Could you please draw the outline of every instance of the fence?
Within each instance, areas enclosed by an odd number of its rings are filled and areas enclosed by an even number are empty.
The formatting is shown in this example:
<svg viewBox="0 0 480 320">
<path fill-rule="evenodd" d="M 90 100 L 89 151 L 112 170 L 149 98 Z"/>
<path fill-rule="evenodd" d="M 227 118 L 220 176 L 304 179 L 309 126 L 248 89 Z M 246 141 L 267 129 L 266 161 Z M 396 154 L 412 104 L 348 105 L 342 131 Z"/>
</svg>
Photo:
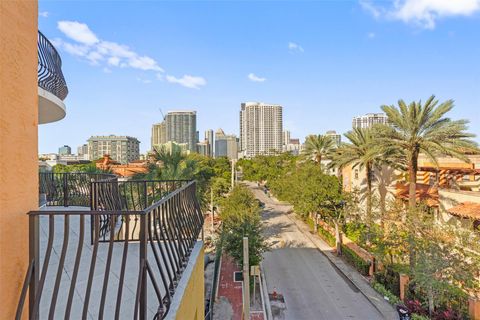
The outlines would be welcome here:
<svg viewBox="0 0 480 320">
<path fill-rule="evenodd" d="M 194 181 L 182 182 L 180 187 L 157 199 L 152 193 L 149 198 L 153 203 L 148 206 L 140 206 L 133 211 L 119 209 L 109 210 L 104 208 L 90 211 L 52 210 L 40 211 L 29 212 L 30 235 L 29 244 L 30 262 L 18 305 L 16 319 L 21 319 L 25 303 L 28 299 L 30 319 L 44 318 L 70 318 L 73 314 L 84 317 L 123 319 L 127 318 L 142 319 L 150 318 L 163 319 L 168 312 L 173 295 L 194 245 L 202 229 L 203 219 L 196 196 L 196 185 Z M 117 180 L 111 180 L 108 188 L 112 190 L 119 187 Z M 133 228 L 139 229 L 135 237 L 129 236 Z M 136 225 L 131 224 L 132 216 L 139 217 Z M 87 229 L 88 219 L 93 227 Z M 92 243 L 85 240 L 89 238 L 91 232 Z M 102 201 L 107 201 L 105 193 Z M 107 203 L 116 203 L 113 199 Z M 117 226 L 122 220 L 122 227 Z"/>
</svg>

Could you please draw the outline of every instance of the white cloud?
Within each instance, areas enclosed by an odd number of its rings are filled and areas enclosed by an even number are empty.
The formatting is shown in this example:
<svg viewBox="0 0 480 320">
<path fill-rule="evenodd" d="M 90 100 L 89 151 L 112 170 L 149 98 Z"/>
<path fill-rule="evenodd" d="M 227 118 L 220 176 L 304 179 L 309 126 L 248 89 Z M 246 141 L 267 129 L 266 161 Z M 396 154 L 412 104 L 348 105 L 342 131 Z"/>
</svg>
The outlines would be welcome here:
<svg viewBox="0 0 480 320">
<path fill-rule="evenodd" d="M 293 42 L 289 42 L 288 45 L 288 49 L 292 52 L 301 52 L 303 53 L 304 51 L 303 47 L 298 44 Z"/>
<path fill-rule="evenodd" d="M 251 73 L 248 75 L 248 79 L 254 82 L 262 82 L 266 81 L 266 78 L 263 78 L 258 76 L 253 73 Z"/>
<path fill-rule="evenodd" d="M 144 55 L 142 56 L 129 48 L 128 46 L 114 42 L 99 39 L 97 36 L 86 24 L 75 21 L 58 21 L 58 29 L 62 32 L 69 38 L 74 41 L 73 43 L 57 39 L 54 41 L 56 46 L 62 48 L 67 52 L 73 55 L 85 58 L 92 64 L 97 65 L 104 61 L 108 66 L 119 67 L 129 67 L 145 71 L 165 72 L 154 59 Z"/>
<path fill-rule="evenodd" d="M 113 56 L 109 58 L 108 57 L 107 63 L 110 65 L 114 66 L 118 66 L 120 62 L 120 59 L 118 57 L 114 56 Z"/>
<path fill-rule="evenodd" d="M 378 18 L 383 14 L 382 9 L 381 7 L 377 7 L 369 0 L 360 0 L 360 4 L 363 9 L 371 14 L 374 18 Z"/>
<path fill-rule="evenodd" d="M 42 11 L 37 14 L 41 17 L 48 18 L 49 14 L 49 12 L 47 11 Z"/>
<path fill-rule="evenodd" d="M 145 79 L 138 77 L 137 76 L 136 80 L 142 83 L 146 84 L 150 84 L 152 81 L 148 79 Z"/>
<path fill-rule="evenodd" d="M 409 24 L 413 24 L 426 29 L 434 29 L 436 25 L 437 20 L 441 18 L 457 16 L 469 16 L 480 11 L 480 0 L 395 0 L 389 8 L 374 5 L 371 0 L 360 0 L 360 5 L 367 11 L 372 14 L 375 18 L 384 17 L 388 19 L 399 20 Z"/>
<path fill-rule="evenodd" d="M 368 38 L 371 39 L 375 38 L 376 36 L 377 35 L 373 32 L 369 32 L 367 35 Z"/>
<path fill-rule="evenodd" d="M 166 80 L 171 83 L 176 83 L 188 88 L 198 89 L 202 86 L 206 85 L 206 81 L 204 78 L 195 76 L 187 75 L 182 76 L 184 77 L 178 78 L 170 75 L 166 75 Z"/>
<path fill-rule="evenodd" d="M 153 59 L 149 57 L 145 56 L 140 57 L 137 56 L 131 57 L 128 62 L 128 63 L 131 67 L 143 70 L 163 71 L 163 69 L 162 68 L 158 66 L 157 62 Z"/>
<path fill-rule="evenodd" d="M 75 21 L 58 21 L 58 29 L 63 32 L 66 36 L 75 41 L 88 45 L 92 45 L 100 41 L 97 37 L 89 28 L 86 24 Z"/>
</svg>

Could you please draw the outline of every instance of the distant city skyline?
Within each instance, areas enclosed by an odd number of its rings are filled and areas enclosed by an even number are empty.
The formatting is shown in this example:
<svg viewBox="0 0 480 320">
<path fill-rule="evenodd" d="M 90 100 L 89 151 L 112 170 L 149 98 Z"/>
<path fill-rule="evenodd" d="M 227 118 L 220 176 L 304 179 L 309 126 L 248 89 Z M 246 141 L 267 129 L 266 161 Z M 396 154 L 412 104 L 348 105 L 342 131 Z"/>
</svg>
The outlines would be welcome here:
<svg viewBox="0 0 480 320">
<path fill-rule="evenodd" d="M 351 129 L 352 117 L 368 113 L 379 113 L 383 104 L 395 104 L 400 97 L 407 102 L 427 99 L 433 93 L 441 101 L 454 98 L 456 107 L 447 115 L 453 119 L 470 119 L 470 132 L 480 135 L 480 91 L 478 87 L 480 71 L 478 33 L 480 22 L 478 11 L 468 13 L 428 12 L 429 22 L 418 18 L 392 19 L 387 15 L 396 9 L 384 2 L 281 2 L 273 4 L 268 2 L 194 2 L 119 2 L 113 7 L 111 3 L 57 2 L 39 1 L 39 11 L 48 13 L 39 17 L 39 29 L 58 49 L 62 58 L 62 67 L 69 89 L 66 101 L 67 117 L 61 121 L 39 127 L 39 153 L 56 152 L 61 145 L 80 146 L 92 135 L 125 135 L 137 137 L 141 142 L 141 153 L 150 149 L 151 124 L 161 122 L 163 117 L 159 110 L 193 109 L 197 111 L 198 132 L 221 127 L 227 132 L 239 135 L 238 106 L 242 101 L 266 101 L 283 105 L 284 129 L 290 131 L 292 136 L 302 139 L 309 134 L 322 134 L 330 129 L 342 134 Z M 261 21 L 266 15 L 273 16 L 282 24 L 244 24 L 245 19 Z M 104 19 L 105 11 L 110 16 L 107 24 Z"/>
</svg>

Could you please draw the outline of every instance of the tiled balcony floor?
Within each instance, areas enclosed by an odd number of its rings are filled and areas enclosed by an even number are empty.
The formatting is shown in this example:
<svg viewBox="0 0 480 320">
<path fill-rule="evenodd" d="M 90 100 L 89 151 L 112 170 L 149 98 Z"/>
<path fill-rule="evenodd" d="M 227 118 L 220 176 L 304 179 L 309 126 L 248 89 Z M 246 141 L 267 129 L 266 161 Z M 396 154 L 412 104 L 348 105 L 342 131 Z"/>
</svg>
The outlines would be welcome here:
<svg viewBox="0 0 480 320">
<path fill-rule="evenodd" d="M 74 268 L 75 260 L 79 244 L 80 215 L 71 215 L 70 220 L 68 245 L 55 311 L 55 319 L 64 319 L 65 311 Z M 40 305 L 40 319 L 48 319 L 50 306 L 63 245 L 65 220 L 63 215 L 55 215 L 55 228 L 52 252 L 48 266 L 48 270 Z M 70 319 L 81 319 L 83 309 L 93 250 L 90 234 L 90 218 L 88 214 L 85 218 L 85 232 L 84 239 L 81 245 L 82 250 L 79 270 L 75 288 Z M 133 319 L 139 268 L 139 242 L 129 242 L 125 276 L 121 301 L 120 319 Z M 108 282 L 103 319 L 114 319 L 118 289 L 120 281 L 120 272 L 124 246 L 124 242 L 116 242 L 113 246 L 113 251 L 110 269 L 108 273 Z M 102 291 L 104 284 L 109 242 L 99 243 L 88 312 L 88 319 L 99 319 L 99 313 Z M 40 262 L 43 267 L 48 239 L 49 229 L 48 216 L 40 216 Z M 158 308 L 158 300 L 155 294 L 151 281 L 148 281 L 148 318 L 152 319 Z M 148 260 L 154 272 L 156 280 L 164 296 L 165 290 L 161 281 L 160 273 L 154 258 L 151 248 L 149 246 L 148 255 Z M 69 211 L 80 210 L 84 211 L 90 209 L 82 207 L 48 207 L 41 210 Z"/>
</svg>

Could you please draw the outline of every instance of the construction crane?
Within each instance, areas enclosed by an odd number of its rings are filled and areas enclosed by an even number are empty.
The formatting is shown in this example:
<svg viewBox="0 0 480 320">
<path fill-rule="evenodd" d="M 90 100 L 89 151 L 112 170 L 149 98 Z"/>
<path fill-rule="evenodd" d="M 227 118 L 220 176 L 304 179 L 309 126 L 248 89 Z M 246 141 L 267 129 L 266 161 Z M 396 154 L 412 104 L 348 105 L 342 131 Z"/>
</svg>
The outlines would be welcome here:
<svg viewBox="0 0 480 320">
<path fill-rule="evenodd" d="M 165 120 L 165 116 L 161 108 L 158 108 L 162 116 L 163 120 Z"/>
</svg>

